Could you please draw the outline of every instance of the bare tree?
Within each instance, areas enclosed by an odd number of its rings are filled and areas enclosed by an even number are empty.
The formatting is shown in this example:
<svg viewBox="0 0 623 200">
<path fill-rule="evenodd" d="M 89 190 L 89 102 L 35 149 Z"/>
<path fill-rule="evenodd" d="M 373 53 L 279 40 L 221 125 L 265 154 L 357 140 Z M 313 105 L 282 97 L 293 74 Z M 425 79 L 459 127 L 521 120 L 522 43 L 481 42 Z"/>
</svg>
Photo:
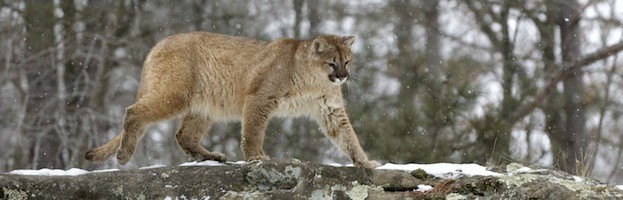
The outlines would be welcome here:
<svg viewBox="0 0 623 200">
<path fill-rule="evenodd" d="M 579 70 L 570 72 L 570 75 L 563 81 L 565 105 L 564 109 L 566 118 L 564 133 L 564 139 L 558 141 L 561 145 L 557 147 L 563 149 L 562 159 L 556 159 L 556 163 L 565 170 L 569 172 L 577 172 L 578 162 L 584 163 L 587 161 L 588 141 L 585 128 L 586 120 L 584 104 L 584 93 L 583 72 Z M 579 3 L 574 0 L 572 1 L 557 1 L 557 5 L 560 13 L 557 22 L 560 28 L 561 48 L 563 62 L 574 63 L 580 54 L 581 56 L 580 47 L 581 36 L 579 28 L 579 22 L 581 18 L 581 12 Z M 567 163 L 562 165 L 562 160 Z"/>
</svg>

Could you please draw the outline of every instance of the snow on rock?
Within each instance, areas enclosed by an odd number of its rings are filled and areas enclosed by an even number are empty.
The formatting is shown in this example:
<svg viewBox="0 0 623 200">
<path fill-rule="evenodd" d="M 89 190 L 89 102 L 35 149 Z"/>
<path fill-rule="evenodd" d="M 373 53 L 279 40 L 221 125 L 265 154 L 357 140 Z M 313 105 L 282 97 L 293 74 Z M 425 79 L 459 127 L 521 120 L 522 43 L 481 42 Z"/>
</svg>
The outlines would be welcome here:
<svg viewBox="0 0 623 200">
<path fill-rule="evenodd" d="M 433 189 L 433 187 L 429 185 L 427 185 L 419 184 L 417 189 L 415 191 L 421 192 L 425 192 Z"/>
<path fill-rule="evenodd" d="M 103 172 L 113 172 L 118 171 L 121 169 L 114 168 L 110 169 L 106 169 L 91 171 L 96 173 Z"/>
<path fill-rule="evenodd" d="M 103 172 L 112 172 L 121 170 L 119 169 L 109 169 L 90 171 L 85 170 L 76 168 L 72 168 L 68 170 L 55 169 L 51 169 L 43 168 L 45 169 L 33 170 L 14 170 L 8 173 L 10 174 L 27 175 L 54 176 L 73 176 L 80 175 L 92 172 L 98 173 Z M 204 161 L 198 162 L 188 162 L 178 165 L 181 166 L 223 166 L 227 164 L 244 164 L 247 162 L 242 161 L 222 163 L 215 161 Z M 154 165 L 152 166 L 142 167 L 139 169 L 151 169 L 155 168 L 168 167 L 165 165 Z"/>
<path fill-rule="evenodd" d="M 164 197 L 164 200 L 180 200 L 195 199 L 193 198 L 187 198 L 183 195 L 179 197 L 174 197 L 168 196 Z M 202 200 L 210 200 L 211 197 L 209 196 L 205 196 L 200 199 Z"/>
<path fill-rule="evenodd" d="M 378 169 L 394 170 L 411 171 L 419 169 L 426 171 L 426 173 L 442 178 L 455 178 L 466 175 L 471 176 L 479 175 L 482 176 L 500 176 L 501 174 L 489 171 L 485 167 L 475 164 L 455 164 L 447 163 L 425 164 L 395 164 L 389 163 L 377 168 Z M 89 171 L 73 168 L 68 170 L 52 169 L 28 170 L 15 170 L 10 172 L 10 174 L 31 175 L 58 176 L 74 176 L 89 173 Z M 223 166 L 233 164 L 245 164 L 246 162 L 242 161 L 222 163 L 215 161 L 211 161 L 194 162 L 188 162 L 178 165 L 181 166 Z M 342 166 L 351 167 L 353 164 L 344 165 L 333 163 L 329 163 L 324 165 L 340 167 Z M 165 167 L 165 165 L 155 165 L 153 166 L 143 167 L 139 169 L 147 169 Z M 109 169 L 105 170 L 98 170 L 92 172 L 104 172 L 117 171 L 120 169 Z"/>
<path fill-rule="evenodd" d="M 398 170 L 409 171 L 413 171 L 419 169 L 426 171 L 426 173 L 433 175 L 440 178 L 455 178 L 459 177 L 463 175 L 472 176 L 501 176 L 501 174 L 487 170 L 486 167 L 476 164 L 458 164 L 446 163 L 424 164 L 398 164 L 388 163 L 375 169 Z"/>
<path fill-rule="evenodd" d="M 325 163 L 322 165 L 326 165 L 336 167 L 354 167 L 354 165 L 352 164 L 346 164 L 346 165 L 338 163 Z"/>
<path fill-rule="evenodd" d="M 166 165 L 158 164 L 159 165 L 155 165 L 144 167 L 139 168 L 141 169 L 150 169 L 157 168 L 166 167 Z"/>
<path fill-rule="evenodd" d="M 541 173 L 547 172 L 549 170 L 545 169 L 534 169 L 527 167 L 524 166 L 520 164 L 514 163 L 510 163 L 510 164 L 506 166 L 506 171 L 508 176 L 513 176 L 519 174 Z M 576 179 L 577 182 L 580 182 L 581 180 L 579 181 Z"/>
<path fill-rule="evenodd" d="M 223 166 L 227 164 L 244 164 L 247 162 L 243 161 L 230 162 L 222 163 L 217 161 L 208 160 L 204 161 L 196 161 L 183 163 L 178 166 Z"/>
<path fill-rule="evenodd" d="M 34 170 L 14 170 L 10 172 L 9 173 L 9 174 L 30 175 L 51 176 L 74 176 L 89 173 L 88 171 L 82 169 L 72 168 L 68 170 L 53 169 L 49 169 L 45 168 L 44 169 Z"/>
<path fill-rule="evenodd" d="M 207 160 L 205 161 L 201 161 L 197 162 L 197 161 L 183 163 L 178 166 L 221 166 L 226 165 L 217 161 Z"/>
</svg>

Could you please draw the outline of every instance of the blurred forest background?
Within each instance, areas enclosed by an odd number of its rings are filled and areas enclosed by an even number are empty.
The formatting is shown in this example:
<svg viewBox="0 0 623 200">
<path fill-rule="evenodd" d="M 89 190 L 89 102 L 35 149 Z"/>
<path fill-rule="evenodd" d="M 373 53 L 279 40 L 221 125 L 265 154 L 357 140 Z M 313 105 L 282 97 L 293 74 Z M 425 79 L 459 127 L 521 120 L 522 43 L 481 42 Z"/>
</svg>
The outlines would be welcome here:
<svg viewBox="0 0 623 200">
<path fill-rule="evenodd" d="M 251 1 L 205 0 L 176 1 L 172 0 L 0 0 L 0 173 L 15 169 L 66 168 L 76 167 L 89 169 L 116 167 L 112 162 L 102 165 L 87 163 L 83 158 L 85 150 L 106 142 L 119 132 L 125 108 L 133 102 L 138 85 L 142 61 L 152 46 L 164 37 L 172 34 L 198 30 L 270 40 L 283 37 L 310 38 L 323 34 L 355 35 L 358 39 L 353 48 L 356 58 L 351 80 L 344 87 L 348 113 L 365 149 L 371 158 L 382 162 L 405 163 L 430 163 L 435 162 L 474 163 L 494 165 L 512 162 L 556 167 L 575 174 L 593 177 L 612 183 L 623 184 L 623 68 L 623 2 L 615 0 L 415 0 L 410 1 L 266 0 Z M 274 119 L 268 127 L 265 149 L 270 157 L 292 157 L 307 161 L 349 163 L 318 130 L 314 123 L 305 119 Z M 156 164 L 175 165 L 189 160 L 177 146 L 173 136 L 177 121 L 158 123 L 149 130 L 130 163 L 130 167 L 142 167 Z M 232 160 L 243 160 L 239 147 L 240 124 L 233 123 L 216 125 L 203 143 L 208 149 L 225 153 Z"/>
</svg>

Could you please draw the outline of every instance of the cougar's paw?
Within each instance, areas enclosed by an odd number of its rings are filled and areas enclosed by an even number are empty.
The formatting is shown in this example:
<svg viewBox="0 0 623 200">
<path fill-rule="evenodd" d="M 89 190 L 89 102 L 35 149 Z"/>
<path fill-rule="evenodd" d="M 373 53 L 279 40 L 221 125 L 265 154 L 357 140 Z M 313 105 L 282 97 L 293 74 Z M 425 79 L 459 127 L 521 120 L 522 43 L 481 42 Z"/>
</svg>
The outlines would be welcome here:
<svg viewBox="0 0 623 200">
<path fill-rule="evenodd" d="M 362 163 L 358 166 L 362 167 L 372 169 L 382 166 L 381 165 L 379 162 L 375 161 L 367 161 Z"/>
<path fill-rule="evenodd" d="M 102 158 L 106 156 L 101 156 L 102 153 L 97 150 L 99 149 L 89 149 L 85 154 L 85 159 L 91 161 L 101 161 L 106 159 L 107 158 Z"/>
<path fill-rule="evenodd" d="M 210 153 L 205 153 L 193 156 L 195 160 L 196 161 L 200 161 L 211 160 L 220 162 L 224 162 L 227 161 L 227 157 L 223 154 L 218 152 L 208 152 Z"/>
<path fill-rule="evenodd" d="M 128 164 L 127 163 L 130 159 L 133 154 L 133 151 L 124 149 L 125 148 L 119 148 L 116 154 L 117 162 L 122 165 Z"/>
<path fill-rule="evenodd" d="M 247 162 L 260 161 L 266 161 L 271 159 L 268 156 L 264 155 L 258 155 L 256 156 L 251 156 L 246 159 Z"/>
</svg>

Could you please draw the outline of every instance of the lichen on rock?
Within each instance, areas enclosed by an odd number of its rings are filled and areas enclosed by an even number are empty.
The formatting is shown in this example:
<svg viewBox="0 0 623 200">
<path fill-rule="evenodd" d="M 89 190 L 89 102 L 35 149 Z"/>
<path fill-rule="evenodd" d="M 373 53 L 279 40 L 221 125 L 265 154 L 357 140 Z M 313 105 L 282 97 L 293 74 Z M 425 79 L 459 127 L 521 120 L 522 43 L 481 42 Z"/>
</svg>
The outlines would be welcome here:
<svg viewBox="0 0 623 200">
<path fill-rule="evenodd" d="M 28 198 L 28 194 L 24 191 L 19 190 L 15 189 L 10 189 L 3 187 L 2 189 L 4 194 L 4 198 L 7 200 L 27 200 Z"/>
</svg>

